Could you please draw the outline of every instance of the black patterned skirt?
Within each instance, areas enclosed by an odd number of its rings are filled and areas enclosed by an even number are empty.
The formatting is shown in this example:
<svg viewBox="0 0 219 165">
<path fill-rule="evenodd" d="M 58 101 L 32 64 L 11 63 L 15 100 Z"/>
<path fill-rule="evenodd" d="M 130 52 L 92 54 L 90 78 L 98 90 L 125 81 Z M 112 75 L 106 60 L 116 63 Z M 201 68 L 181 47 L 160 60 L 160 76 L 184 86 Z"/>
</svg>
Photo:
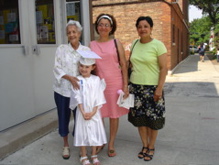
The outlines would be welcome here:
<svg viewBox="0 0 219 165">
<path fill-rule="evenodd" d="M 131 82 L 129 90 L 132 95 L 133 93 L 135 97 L 134 106 L 134 107 L 130 109 L 128 116 L 128 121 L 132 123 L 135 127 L 145 126 L 155 130 L 158 130 L 163 128 L 165 123 L 165 116 L 164 118 L 165 112 L 165 107 L 164 92 L 161 99 L 157 102 L 155 102 L 153 97 L 157 86 L 151 85 L 140 85 L 132 84 Z"/>
</svg>

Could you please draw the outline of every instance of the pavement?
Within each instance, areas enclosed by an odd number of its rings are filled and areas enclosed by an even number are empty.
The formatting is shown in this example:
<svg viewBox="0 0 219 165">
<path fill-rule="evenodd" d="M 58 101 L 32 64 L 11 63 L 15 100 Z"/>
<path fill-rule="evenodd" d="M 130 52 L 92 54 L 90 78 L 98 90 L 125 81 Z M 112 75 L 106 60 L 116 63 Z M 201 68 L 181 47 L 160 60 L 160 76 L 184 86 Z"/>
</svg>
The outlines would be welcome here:
<svg viewBox="0 0 219 165">
<path fill-rule="evenodd" d="M 102 165 L 114 165 L 118 164 L 123 165 L 210 165 L 219 165 L 219 113 L 219 65 L 213 65 L 211 61 L 205 56 L 205 62 L 199 62 L 199 55 L 190 55 L 173 70 L 172 74 L 168 75 L 166 81 L 164 89 L 166 102 L 166 123 L 164 128 L 160 130 L 157 140 L 155 154 L 153 160 L 149 162 L 145 162 L 137 157 L 138 152 L 141 150 L 142 146 L 138 133 L 137 128 L 133 127 L 127 120 L 127 115 L 120 118 L 120 124 L 115 146 L 117 154 L 117 157 L 109 158 L 107 155 L 107 147 L 105 147 L 99 155 L 100 160 Z M 43 115 L 0 133 L 0 165 L 7 165 L 79 165 L 79 149 L 71 145 L 71 157 L 67 160 L 62 159 L 61 155 L 63 142 L 57 131 L 57 119 L 56 109 Z M 106 131 L 109 136 L 109 125 L 108 120 L 105 120 Z M 73 144 L 73 137 L 69 135 L 69 143 Z M 73 121 L 71 121 L 70 128 L 72 130 Z"/>
</svg>

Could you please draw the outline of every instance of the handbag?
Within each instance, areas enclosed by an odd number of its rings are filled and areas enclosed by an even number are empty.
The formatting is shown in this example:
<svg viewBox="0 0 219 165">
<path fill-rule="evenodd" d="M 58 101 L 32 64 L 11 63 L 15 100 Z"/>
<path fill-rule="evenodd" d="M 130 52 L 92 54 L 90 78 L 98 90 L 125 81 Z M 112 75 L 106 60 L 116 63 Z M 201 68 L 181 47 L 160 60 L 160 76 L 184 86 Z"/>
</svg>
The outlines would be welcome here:
<svg viewBox="0 0 219 165">
<path fill-rule="evenodd" d="M 137 39 L 131 48 L 130 54 L 128 62 L 128 78 L 130 79 L 131 74 L 132 70 L 132 65 L 130 60 L 132 53 L 133 50 L 135 46 L 139 39 Z"/>
</svg>

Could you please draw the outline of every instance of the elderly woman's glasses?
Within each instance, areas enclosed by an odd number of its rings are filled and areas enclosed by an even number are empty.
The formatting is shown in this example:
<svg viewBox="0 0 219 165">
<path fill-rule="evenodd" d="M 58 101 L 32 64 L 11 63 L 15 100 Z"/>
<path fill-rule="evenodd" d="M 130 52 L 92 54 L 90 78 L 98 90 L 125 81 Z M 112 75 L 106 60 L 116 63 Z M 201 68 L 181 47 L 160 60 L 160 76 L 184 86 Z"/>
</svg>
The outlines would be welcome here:
<svg viewBox="0 0 219 165">
<path fill-rule="evenodd" d="M 110 24 L 105 24 L 101 23 L 97 25 L 100 27 L 110 27 Z"/>
</svg>

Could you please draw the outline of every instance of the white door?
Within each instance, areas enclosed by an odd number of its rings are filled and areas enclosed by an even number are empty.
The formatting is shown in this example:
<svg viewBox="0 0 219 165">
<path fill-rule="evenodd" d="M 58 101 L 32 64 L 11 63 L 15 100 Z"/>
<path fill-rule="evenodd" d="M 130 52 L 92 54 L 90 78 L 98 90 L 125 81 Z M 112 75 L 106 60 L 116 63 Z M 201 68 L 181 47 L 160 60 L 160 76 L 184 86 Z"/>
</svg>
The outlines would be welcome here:
<svg viewBox="0 0 219 165">
<path fill-rule="evenodd" d="M 56 30 L 57 26 L 56 25 L 56 17 L 55 13 L 60 13 L 60 8 L 56 8 L 55 5 L 59 5 L 58 0 L 26 0 L 29 4 L 28 8 L 32 11 L 33 14 L 29 15 L 29 21 L 32 28 L 30 30 L 30 34 L 35 34 L 30 37 L 31 41 L 28 43 L 32 43 L 29 46 L 31 50 L 30 53 L 33 58 L 33 77 L 34 109 L 35 115 L 40 114 L 44 112 L 52 109 L 55 107 L 54 103 L 52 87 L 53 82 L 54 78 L 52 70 L 53 70 L 55 51 L 57 47 L 57 41 L 56 37 L 57 33 L 61 33 L 61 30 Z M 55 10 L 58 9 L 59 11 Z"/>
<path fill-rule="evenodd" d="M 63 37 L 62 36 L 61 23 L 57 21 L 57 17 L 61 22 L 60 16 L 61 10 L 60 5 L 60 1 L 52 0 L 2 0 L 0 10 L 0 78 L 0 113 L 1 111 L 0 120 L 0 131 L 15 125 L 52 109 L 55 108 L 52 89 L 53 79 L 53 74 L 52 70 L 53 68 L 55 51 L 57 47 L 62 41 Z"/>
<path fill-rule="evenodd" d="M 82 38 L 82 44 L 88 45 L 90 38 L 90 29 L 89 0 L 16 0 L 0 0 L 0 114 L 0 131 L 25 121 L 50 110 L 55 108 L 55 104 L 54 100 L 52 87 L 54 78 L 53 73 L 54 57 L 57 46 L 67 42 L 65 27 L 68 19 L 72 19 L 80 21 L 84 27 Z"/>
</svg>

